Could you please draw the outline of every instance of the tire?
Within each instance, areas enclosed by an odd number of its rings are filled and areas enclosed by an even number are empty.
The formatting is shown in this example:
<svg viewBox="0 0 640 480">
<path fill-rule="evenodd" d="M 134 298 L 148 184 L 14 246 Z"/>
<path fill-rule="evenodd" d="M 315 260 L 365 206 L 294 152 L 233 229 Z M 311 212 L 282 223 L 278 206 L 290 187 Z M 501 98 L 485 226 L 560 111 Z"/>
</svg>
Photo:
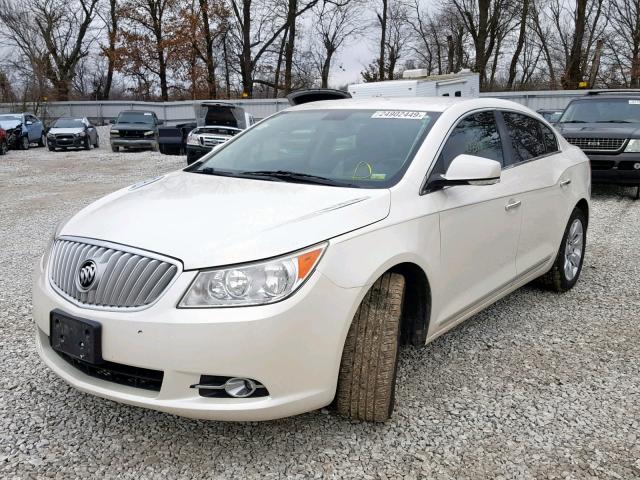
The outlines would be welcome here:
<svg viewBox="0 0 640 480">
<path fill-rule="evenodd" d="M 119 147 L 117 146 L 111 146 L 112 152 L 116 153 L 119 152 Z"/>
<path fill-rule="evenodd" d="M 95 149 L 99 148 L 99 138 L 96 134 L 96 140 L 94 144 L 93 145 Z"/>
<path fill-rule="evenodd" d="M 38 144 L 39 147 L 44 147 L 46 143 L 46 140 L 45 135 L 46 134 L 42 133 L 40 138 L 37 144 Z"/>
<path fill-rule="evenodd" d="M 337 411 L 341 415 L 360 420 L 383 422 L 390 418 L 393 411 L 402 308 L 405 286 L 405 280 L 402 275 L 388 272 L 378 279 L 364 297 L 354 317 L 345 341 L 339 374 L 335 404 Z"/>
<path fill-rule="evenodd" d="M 30 145 L 30 143 L 28 137 L 29 136 L 22 136 L 20 139 L 20 149 L 24 150 L 28 150 Z"/>
<path fill-rule="evenodd" d="M 0 155 L 5 155 L 8 151 L 8 144 L 6 140 L 5 140 L 0 143 Z"/>
<path fill-rule="evenodd" d="M 49 151 L 55 151 L 55 147 L 51 146 L 48 146 Z"/>
<path fill-rule="evenodd" d="M 562 293 L 568 291 L 577 283 L 583 266 L 586 243 L 587 217 L 583 211 L 575 208 L 570 217 L 564 233 L 560 247 L 553 265 L 549 272 L 542 276 L 539 280 L 542 285 L 550 290 Z M 579 249 L 579 258 L 576 257 L 578 247 Z M 569 261 L 570 257 L 574 261 Z"/>
<path fill-rule="evenodd" d="M 89 138 L 87 137 L 85 137 L 84 144 L 83 146 L 84 150 L 90 150 L 91 147 Z"/>
</svg>

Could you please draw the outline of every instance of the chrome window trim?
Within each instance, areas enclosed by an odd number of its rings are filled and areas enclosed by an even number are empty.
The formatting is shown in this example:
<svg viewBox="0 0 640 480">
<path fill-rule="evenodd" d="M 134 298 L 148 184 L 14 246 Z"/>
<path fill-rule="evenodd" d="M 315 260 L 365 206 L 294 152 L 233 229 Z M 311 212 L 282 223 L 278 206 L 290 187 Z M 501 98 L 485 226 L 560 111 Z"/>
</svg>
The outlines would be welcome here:
<svg viewBox="0 0 640 480">
<path fill-rule="evenodd" d="M 55 256 L 50 254 L 46 264 L 45 274 L 51 288 L 60 296 L 77 307 L 88 310 L 118 312 L 135 312 L 145 310 L 150 308 L 158 302 L 174 284 L 183 272 L 183 265 L 181 261 L 175 258 L 163 255 L 150 251 L 112 242 L 85 237 L 62 235 L 55 238 L 51 248 L 53 250 L 55 243 L 59 241 L 69 241 L 101 247 L 145 257 L 167 263 L 176 267 L 176 272 L 172 279 L 162 291 L 158 294 L 157 298 L 148 304 L 135 307 L 120 307 L 93 305 L 81 302 L 69 295 L 57 286 L 53 280 L 51 274 L 51 267 Z"/>
</svg>

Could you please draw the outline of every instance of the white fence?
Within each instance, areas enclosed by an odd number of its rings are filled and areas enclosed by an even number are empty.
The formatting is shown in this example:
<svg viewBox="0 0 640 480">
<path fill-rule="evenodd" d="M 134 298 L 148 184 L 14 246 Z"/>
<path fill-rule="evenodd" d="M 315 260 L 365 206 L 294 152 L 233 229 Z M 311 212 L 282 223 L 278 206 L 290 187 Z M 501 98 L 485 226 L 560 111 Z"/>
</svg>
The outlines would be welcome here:
<svg viewBox="0 0 640 480">
<path fill-rule="evenodd" d="M 108 123 L 109 120 L 117 118 L 118 114 L 124 110 L 143 110 L 155 112 L 157 116 L 168 124 L 176 124 L 195 120 L 194 101 L 166 102 L 118 101 L 70 101 L 68 102 L 48 102 L 37 105 L 7 104 L 0 104 L 0 114 L 27 110 L 33 112 L 47 123 L 48 120 L 64 116 L 80 118 L 87 117 L 97 124 Z M 251 100 L 221 100 L 227 103 L 232 103 L 241 107 L 258 119 L 263 118 L 287 107 L 290 103 L 285 99 L 255 99 Z"/>
<path fill-rule="evenodd" d="M 53 102 L 43 103 L 37 106 L 27 105 L 0 104 L 0 113 L 6 113 L 26 110 L 33 111 L 45 121 L 63 116 L 80 117 L 87 117 L 99 124 L 106 123 L 110 120 L 116 118 L 120 111 L 133 109 L 153 111 L 169 125 L 196 120 L 192 101 L 168 102 L 108 101 L 71 101 L 69 102 Z M 488 92 L 480 93 L 480 97 L 495 97 L 514 101 L 522 104 L 534 110 L 543 109 L 564 109 L 571 99 L 585 94 L 585 90 L 561 90 L 557 91 Z M 288 107 L 287 99 L 226 100 L 221 101 L 237 104 L 242 107 L 256 118 L 260 119 Z"/>
</svg>

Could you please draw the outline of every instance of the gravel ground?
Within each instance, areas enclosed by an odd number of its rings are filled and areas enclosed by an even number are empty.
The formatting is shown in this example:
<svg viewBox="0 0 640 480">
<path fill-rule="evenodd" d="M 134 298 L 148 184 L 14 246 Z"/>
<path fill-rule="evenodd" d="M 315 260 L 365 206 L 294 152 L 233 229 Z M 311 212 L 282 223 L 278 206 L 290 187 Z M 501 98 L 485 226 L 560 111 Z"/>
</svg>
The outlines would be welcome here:
<svg viewBox="0 0 640 480">
<path fill-rule="evenodd" d="M 577 288 L 562 296 L 528 286 L 506 298 L 427 347 L 402 349 L 395 416 L 383 425 L 352 422 L 322 411 L 272 422 L 239 424 L 196 421 L 110 402 L 75 391 L 45 368 L 35 353 L 31 314 L 30 271 L 58 221 L 109 191 L 184 166 L 184 157 L 163 156 L 156 153 L 110 153 L 104 131 L 101 150 L 49 154 L 44 148 L 11 152 L 0 161 L 0 478 L 70 478 L 74 477 L 133 478 L 421 478 L 640 478 L 640 291 L 640 202 L 633 202 L 631 189 L 595 188 L 585 267 Z"/>
</svg>

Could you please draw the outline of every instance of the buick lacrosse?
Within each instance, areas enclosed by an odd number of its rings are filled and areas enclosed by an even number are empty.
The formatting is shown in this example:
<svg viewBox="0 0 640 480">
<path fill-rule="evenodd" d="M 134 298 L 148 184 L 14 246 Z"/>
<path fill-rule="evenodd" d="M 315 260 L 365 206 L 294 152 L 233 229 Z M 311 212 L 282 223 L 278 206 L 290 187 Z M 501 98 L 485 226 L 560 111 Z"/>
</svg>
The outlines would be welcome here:
<svg viewBox="0 0 640 480">
<path fill-rule="evenodd" d="M 58 375 L 79 390 L 117 401 L 190 417 L 224 420 L 264 420 L 293 415 L 331 405 L 341 414 L 362 420 L 385 421 L 393 411 L 398 348 L 403 344 L 424 345 L 522 285 L 535 280 L 560 293 L 575 286 L 583 264 L 589 212 L 590 170 L 586 155 L 560 137 L 541 116 L 515 103 L 493 99 L 410 98 L 317 101 L 294 107 L 263 120 L 183 170 L 132 185 L 100 199 L 59 225 L 36 271 L 33 298 L 37 348 L 44 362 Z"/>
</svg>

